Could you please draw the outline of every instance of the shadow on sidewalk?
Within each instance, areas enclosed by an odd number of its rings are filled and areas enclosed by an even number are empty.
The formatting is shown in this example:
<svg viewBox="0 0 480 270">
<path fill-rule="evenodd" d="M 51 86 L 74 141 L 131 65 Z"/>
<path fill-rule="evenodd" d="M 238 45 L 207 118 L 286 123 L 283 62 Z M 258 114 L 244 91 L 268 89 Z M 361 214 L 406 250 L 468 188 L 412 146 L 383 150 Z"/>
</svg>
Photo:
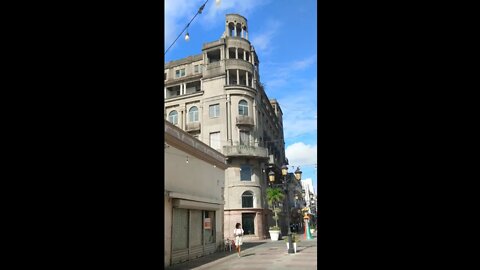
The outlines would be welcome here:
<svg viewBox="0 0 480 270">
<path fill-rule="evenodd" d="M 237 253 L 235 249 L 232 249 L 232 251 L 221 251 L 188 261 L 176 264 L 169 267 L 165 267 L 164 269 L 169 270 L 175 270 L 192 269 L 203 265 L 220 259 L 232 255 L 236 256 Z M 242 257 L 250 256 L 255 255 L 255 253 L 247 254 L 242 254 L 247 250 L 254 247 L 265 243 L 265 241 L 260 241 L 258 242 L 244 242 L 241 248 Z"/>
</svg>

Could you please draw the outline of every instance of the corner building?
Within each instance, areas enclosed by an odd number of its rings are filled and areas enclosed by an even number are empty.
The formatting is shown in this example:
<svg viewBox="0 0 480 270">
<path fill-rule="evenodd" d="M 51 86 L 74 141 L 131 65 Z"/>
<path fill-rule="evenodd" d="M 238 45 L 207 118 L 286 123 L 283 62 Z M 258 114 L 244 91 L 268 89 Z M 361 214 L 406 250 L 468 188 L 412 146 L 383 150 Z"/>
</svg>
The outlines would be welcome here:
<svg viewBox="0 0 480 270">
<path fill-rule="evenodd" d="M 285 158 L 285 148 L 281 109 L 277 101 L 269 99 L 260 80 L 259 67 L 260 62 L 253 46 L 248 39 L 248 30 L 247 19 L 237 14 L 226 14 L 225 31 L 220 39 L 203 45 L 202 53 L 166 63 L 164 69 L 165 119 L 172 123 L 226 156 L 228 167 L 225 171 L 224 208 L 224 239 L 233 238 L 232 232 L 237 221 L 242 223 L 246 238 L 262 239 L 269 238 L 268 229 L 273 223 L 265 196 L 269 171 L 273 170 L 279 173 L 281 165 L 288 162 Z M 194 177 L 191 181 L 192 185 L 196 184 Z"/>
</svg>

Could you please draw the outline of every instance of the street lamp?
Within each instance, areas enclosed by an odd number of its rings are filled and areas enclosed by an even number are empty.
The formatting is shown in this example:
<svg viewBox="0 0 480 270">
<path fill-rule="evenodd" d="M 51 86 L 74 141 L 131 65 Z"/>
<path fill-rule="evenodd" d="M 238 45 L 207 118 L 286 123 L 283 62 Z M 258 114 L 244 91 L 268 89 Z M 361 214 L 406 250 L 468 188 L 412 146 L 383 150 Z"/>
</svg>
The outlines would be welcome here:
<svg viewBox="0 0 480 270">
<path fill-rule="evenodd" d="M 281 187 L 286 191 L 287 195 L 287 202 L 286 209 L 289 209 L 289 199 L 288 184 L 290 184 L 292 179 L 287 177 L 288 173 L 288 167 L 286 164 L 281 167 L 281 171 L 283 178 L 283 180 L 281 184 L 274 184 L 275 180 L 275 174 L 272 170 L 268 173 L 269 181 L 269 185 L 272 187 Z M 288 236 L 289 246 L 288 253 L 290 254 L 295 253 L 293 246 L 292 239 L 292 234 L 290 226 L 290 211 L 288 211 L 287 218 Z M 301 180 L 302 171 L 297 166 L 297 170 L 294 172 L 295 178 L 297 182 Z M 298 199 L 297 195 L 295 198 Z"/>
<path fill-rule="evenodd" d="M 197 12 L 182 31 L 172 43 L 167 49 L 164 54 L 164 56 L 175 43 L 185 30 L 187 30 L 190 25 L 197 15 L 202 13 L 205 6 L 209 0 L 206 0 L 202 6 L 201 5 Z M 190 37 L 188 31 L 187 32 L 184 39 L 187 41 L 189 41 Z M 218 6 L 221 4 L 221 0 L 215 0 L 216 6 Z"/>
</svg>

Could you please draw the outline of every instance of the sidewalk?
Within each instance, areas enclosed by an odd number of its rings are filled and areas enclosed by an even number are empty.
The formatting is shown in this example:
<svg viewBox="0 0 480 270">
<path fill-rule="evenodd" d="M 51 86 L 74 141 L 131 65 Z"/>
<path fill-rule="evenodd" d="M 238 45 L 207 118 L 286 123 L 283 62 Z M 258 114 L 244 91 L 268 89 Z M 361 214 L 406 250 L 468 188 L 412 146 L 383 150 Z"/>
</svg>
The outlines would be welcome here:
<svg viewBox="0 0 480 270">
<path fill-rule="evenodd" d="M 192 269 L 200 270 L 203 269 L 216 269 L 220 270 L 227 269 L 235 269 L 239 270 L 244 269 L 252 270 L 259 269 L 291 270 L 292 269 L 317 269 L 317 241 L 316 234 L 313 234 L 313 240 L 305 240 L 303 234 L 301 235 L 301 242 L 297 243 L 297 253 L 288 255 L 285 240 L 273 241 L 269 239 L 249 242 L 244 242 L 241 253 L 243 257 L 238 257 L 236 251 L 228 252 L 219 252 L 193 260 L 188 262 L 177 264 L 171 267 L 165 268 L 169 270 Z"/>
</svg>

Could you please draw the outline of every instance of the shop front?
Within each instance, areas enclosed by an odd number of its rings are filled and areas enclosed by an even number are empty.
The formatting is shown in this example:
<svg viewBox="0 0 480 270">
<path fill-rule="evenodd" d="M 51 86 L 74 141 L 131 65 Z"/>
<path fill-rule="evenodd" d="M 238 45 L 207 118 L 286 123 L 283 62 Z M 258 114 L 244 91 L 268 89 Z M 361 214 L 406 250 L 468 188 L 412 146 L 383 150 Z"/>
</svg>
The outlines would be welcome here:
<svg viewBox="0 0 480 270">
<path fill-rule="evenodd" d="M 173 199 L 172 218 L 171 264 L 174 264 L 204 256 L 215 252 L 217 248 L 217 230 L 216 225 L 221 205 L 202 202 L 198 202 L 179 199 Z"/>
</svg>

